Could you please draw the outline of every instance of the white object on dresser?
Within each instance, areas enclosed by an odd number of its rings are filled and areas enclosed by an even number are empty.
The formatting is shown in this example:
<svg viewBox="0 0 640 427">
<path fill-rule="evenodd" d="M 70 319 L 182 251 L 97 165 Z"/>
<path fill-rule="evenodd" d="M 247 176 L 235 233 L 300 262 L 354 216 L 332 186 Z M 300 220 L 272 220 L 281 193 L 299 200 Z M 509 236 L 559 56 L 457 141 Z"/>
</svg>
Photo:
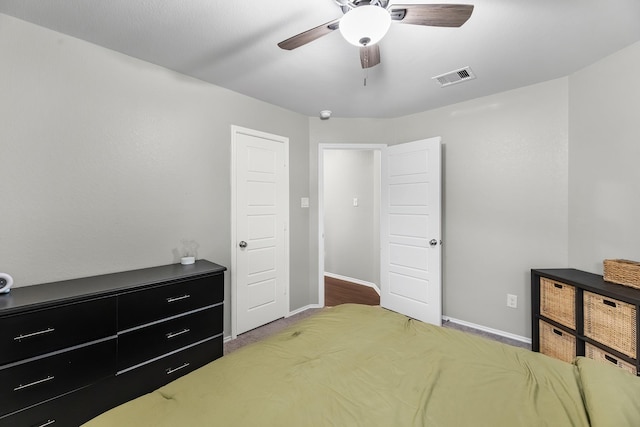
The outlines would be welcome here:
<svg viewBox="0 0 640 427">
<path fill-rule="evenodd" d="M 1 273 L 0 271 L 0 294 L 8 293 L 13 284 L 13 280 L 12 276 L 6 273 Z"/>
</svg>

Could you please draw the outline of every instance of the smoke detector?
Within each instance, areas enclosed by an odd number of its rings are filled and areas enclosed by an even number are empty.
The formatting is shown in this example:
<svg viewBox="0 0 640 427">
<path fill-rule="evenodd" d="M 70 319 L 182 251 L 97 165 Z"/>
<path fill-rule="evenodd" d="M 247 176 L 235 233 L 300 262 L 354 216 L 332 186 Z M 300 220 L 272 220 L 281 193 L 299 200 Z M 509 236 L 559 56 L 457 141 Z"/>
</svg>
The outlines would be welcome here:
<svg viewBox="0 0 640 427">
<path fill-rule="evenodd" d="M 443 74 L 431 78 L 434 80 L 436 80 L 440 83 L 441 87 L 446 87 L 455 84 L 470 80 L 477 78 L 469 66 L 466 67 Z"/>
</svg>

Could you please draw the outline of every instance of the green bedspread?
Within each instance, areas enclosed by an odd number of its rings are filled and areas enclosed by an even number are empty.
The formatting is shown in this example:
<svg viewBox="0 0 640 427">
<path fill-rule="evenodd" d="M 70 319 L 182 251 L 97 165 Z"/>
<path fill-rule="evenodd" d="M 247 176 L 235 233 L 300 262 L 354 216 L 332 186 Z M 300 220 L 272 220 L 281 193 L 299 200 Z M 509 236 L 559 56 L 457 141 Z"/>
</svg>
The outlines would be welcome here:
<svg viewBox="0 0 640 427">
<path fill-rule="evenodd" d="M 528 426 L 589 426 L 579 367 L 546 356 L 456 331 L 422 323 L 378 307 L 344 305 L 325 310 L 264 341 L 244 347 L 153 392 L 114 409 L 89 422 L 86 427 L 117 426 L 367 426 L 495 427 Z M 640 411 L 636 405 L 622 420 L 631 420 L 634 424 L 599 424 L 617 426 L 640 425 Z M 590 367 L 598 372 L 591 387 L 599 388 L 598 375 L 605 375 L 615 368 L 599 365 Z M 639 379 L 621 372 L 614 372 L 623 375 L 638 396 Z M 597 409 L 599 419 L 606 420 L 611 407 Z M 588 394 L 596 404 L 600 397 Z"/>
</svg>

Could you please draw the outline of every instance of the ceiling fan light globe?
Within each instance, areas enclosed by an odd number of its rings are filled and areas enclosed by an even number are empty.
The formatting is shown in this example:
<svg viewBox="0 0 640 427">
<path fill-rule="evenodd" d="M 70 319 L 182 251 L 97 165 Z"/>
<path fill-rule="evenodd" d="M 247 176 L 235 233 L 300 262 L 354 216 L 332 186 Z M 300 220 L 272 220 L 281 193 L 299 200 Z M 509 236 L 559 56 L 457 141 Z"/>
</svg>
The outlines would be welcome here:
<svg viewBox="0 0 640 427">
<path fill-rule="evenodd" d="M 386 34 L 391 24 L 391 17 L 388 11 L 382 7 L 369 5 L 360 6 L 348 11 L 341 19 L 339 25 L 340 32 L 347 42 L 356 46 L 372 45 L 380 41 Z"/>
</svg>

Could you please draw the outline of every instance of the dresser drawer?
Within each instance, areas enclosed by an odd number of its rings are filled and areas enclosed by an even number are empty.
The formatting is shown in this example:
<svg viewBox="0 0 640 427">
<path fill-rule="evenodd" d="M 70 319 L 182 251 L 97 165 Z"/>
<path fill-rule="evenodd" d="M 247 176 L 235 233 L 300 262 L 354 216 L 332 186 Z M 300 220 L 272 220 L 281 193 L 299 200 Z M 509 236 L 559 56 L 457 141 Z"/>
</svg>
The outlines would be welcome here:
<svg viewBox="0 0 640 427">
<path fill-rule="evenodd" d="M 114 374 L 115 370 L 116 350 L 117 344 L 115 337 L 106 341 L 90 345 L 47 357 L 20 364 L 0 370 L 0 416 L 60 395 L 89 384 L 100 379 Z"/>
<path fill-rule="evenodd" d="M 0 366 L 13 362 L 114 335 L 116 334 L 116 297 L 109 297 L 23 313 L 0 318 Z"/>
<path fill-rule="evenodd" d="M 110 408 L 102 404 L 104 400 L 103 390 L 95 386 L 89 386 L 64 395 L 37 405 L 25 410 L 4 417 L 0 417 L 0 427 L 73 427 L 78 426 Z"/>
<path fill-rule="evenodd" d="M 20 412 L 0 419 L 0 427 L 47 427 L 70 426 L 78 425 L 83 421 L 77 417 L 74 413 L 77 407 L 72 396 L 75 397 L 75 392 L 37 406 L 31 409 Z"/>
<path fill-rule="evenodd" d="M 207 306 L 222 302 L 224 297 L 223 274 L 206 277 L 149 288 L 125 294 L 118 297 L 118 323 L 120 331 Z"/>
<path fill-rule="evenodd" d="M 112 401 L 112 405 L 121 404 L 142 394 L 148 393 L 208 363 L 222 356 L 223 352 L 223 337 L 219 336 L 195 346 L 188 348 L 132 370 L 126 372 L 115 377 L 117 394 L 116 400 Z"/>
<path fill-rule="evenodd" d="M 130 367 L 194 343 L 219 334 L 223 333 L 223 307 L 221 303 L 221 305 L 131 331 L 119 335 L 118 366 L 119 371 Z"/>
</svg>

